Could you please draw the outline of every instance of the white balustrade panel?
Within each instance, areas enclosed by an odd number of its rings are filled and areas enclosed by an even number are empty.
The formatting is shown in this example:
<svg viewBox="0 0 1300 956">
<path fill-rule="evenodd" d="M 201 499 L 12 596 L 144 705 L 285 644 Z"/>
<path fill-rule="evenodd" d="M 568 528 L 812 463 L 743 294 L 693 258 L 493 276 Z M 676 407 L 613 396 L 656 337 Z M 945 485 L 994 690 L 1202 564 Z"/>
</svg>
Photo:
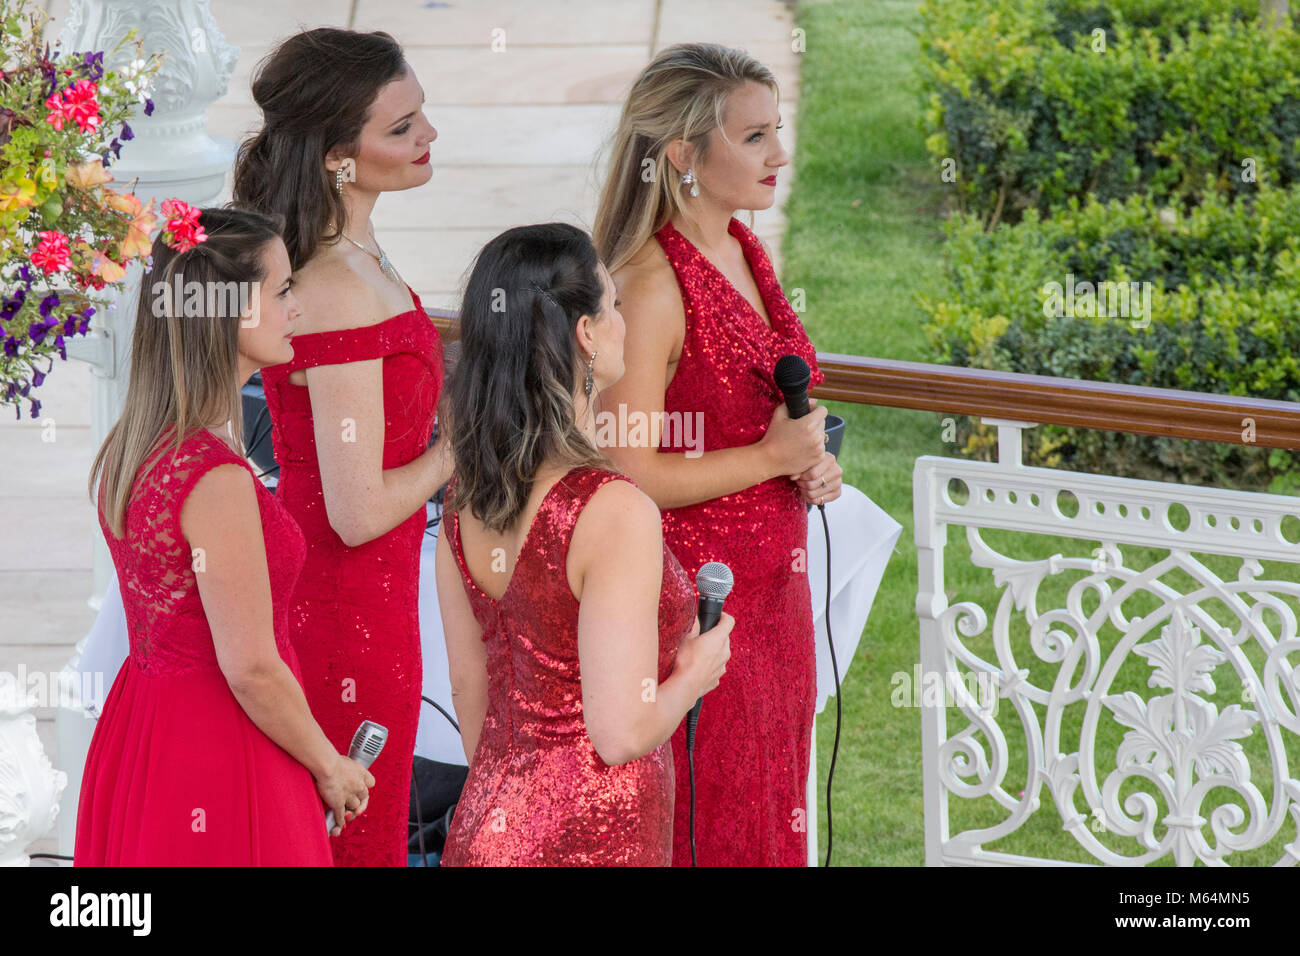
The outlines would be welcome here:
<svg viewBox="0 0 1300 956">
<path fill-rule="evenodd" d="M 1261 561 L 1285 562 L 1300 580 L 1300 499 L 1027 467 L 1019 463 L 1019 426 L 1000 422 L 1001 464 L 922 456 L 914 468 L 914 504 L 919 571 L 920 673 L 933 683 L 922 696 L 926 853 L 928 865 L 1147 864 L 1170 857 L 1176 865 L 1229 865 L 1233 854 L 1269 845 L 1268 863 L 1292 866 L 1300 857 L 1300 784 L 1289 764 L 1300 756 L 1300 643 L 1296 622 L 1300 582 L 1264 577 Z M 990 608 L 944 590 L 944 556 L 949 524 L 965 528 L 972 564 L 989 570 L 998 598 Z M 1078 539 L 1078 550 L 1028 561 L 1007 556 L 987 540 L 1022 539 L 1006 531 Z M 1223 578 L 1209 566 L 1234 566 Z"/>
</svg>

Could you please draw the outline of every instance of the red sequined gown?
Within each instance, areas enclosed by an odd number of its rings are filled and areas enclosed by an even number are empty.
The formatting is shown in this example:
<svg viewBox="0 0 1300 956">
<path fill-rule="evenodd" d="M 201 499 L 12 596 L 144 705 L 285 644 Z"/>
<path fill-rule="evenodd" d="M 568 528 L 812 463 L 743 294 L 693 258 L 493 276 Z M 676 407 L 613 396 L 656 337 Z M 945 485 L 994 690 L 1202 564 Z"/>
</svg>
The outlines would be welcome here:
<svg viewBox="0 0 1300 956">
<path fill-rule="evenodd" d="M 204 429 L 189 437 L 170 458 L 170 436 L 154 451 L 133 487 L 122 538 L 116 538 L 101 518 L 101 526 L 120 581 L 130 644 L 129 656 L 119 670 L 94 731 L 84 769 L 78 808 L 74 860 L 76 866 L 165 866 L 332 865 L 322 804 L 309 771 L 254 725 L 233 694 L 220 667 L 195 577 L 195 559 L 180 527 L 180 514 L 186 497 L 204 474 L 220 464 L 248 465 L 218 437 Z M 256 483 L 271 589 L 275 641 L 281 657 L 301 682 L 300 668 L 288 635 L 288 602 L 304 558 L 304 539 L 296 523 L 260 482 Z"/>
<path fill-rule="evenodd" d="M 727 671 L 717 688 L 705 696 L 695 744 L 696 844 L 699 865 L 807 865 L 805 798 L 816 692 L 816 666 L 810 584 L 806 575 L 807 512 L 796 484 L 782 475 L 729 496 L 662 512 L 665 541 L 691 577 L 708 561 L 719 560 L 732 568 L 736 583 L 724 607 L 736 619 Z M 782 292 L 771 263 L 754 233 L 733 217 L 727 228 L 740 243 L 772 325 L 768 325 L 724 275 L 668 222 L 655 235 L 679 279 L 685 314 L 685 334 L 679 364 L 665 395 L 665 412 L 702 417 L 702 452 L 749 445 L 761 439 L 782 396 L 772 377 L 775 364 L 785 354 L 798 354 L 810 364 L 813 386 L 824 380 L 802 324 Z M 673 864 L 691 865 L 684 726 L 672 738 L 678 774 Z M 679 445 L 659 452 L 681 454 L 688 450 Z M 665 428 L 664 445 L 674 436 Z"/>
<path fill-rule="evenodd" d="M 464 558 L 457 515 L 447 511 L 447 534 L 486 647 L 490 697 L 482 731 L 445 845 L 442 865 L 668 865 L 671 859 L 674 787 L 673 757 L 667 742 L 641 758 L 611 768 L 596 754 L 584 723 L 578 649 L 578 603 L 568 586 L 565 563 L 573 528 L 586 503 L 606 481 L 630 479 L 602 469 L 583 467 L 572 470 L 548 491 L 526 536 L 516 567 L 500 601 L 494 601 L 473 581 Z M 696 603 L 690 580 L 665 545 L 659 611 L 658 680 L 669 677 L 680 640 L 691 632 Z"/>
<path fill-rule="evenodd" d="M 273 425 L 274 452 L 280 468 L 277 496 L 301 526 L 307 542 L 307 558 L 290 610 L 290 629 L 301 661 L 310 709 L 333 744 L 344 754 L 361 720 L 374 720 L 390 731 L 383 750 L 370 769 L 376 780 L 367 809 L 331 841 L 336 865 L 405 865 L 413 756 L 418 723 L 422 675 L 418 615 L 419 558 L 427 515 L 423 506 L 388 533 L 357 547 L 347 547 L 331 526 L 325 509 L 308 388 L 289 382 L 290 372 L 308 367 L 382 358 L 385 439 L 382 465 L 386 470 L 408 464 L 427 449 L 443 375 L 439 334 L 411 290 L 414 308 L 371 326 L 294 336 L 294 360 L 261 373 Z"/>
</svg>

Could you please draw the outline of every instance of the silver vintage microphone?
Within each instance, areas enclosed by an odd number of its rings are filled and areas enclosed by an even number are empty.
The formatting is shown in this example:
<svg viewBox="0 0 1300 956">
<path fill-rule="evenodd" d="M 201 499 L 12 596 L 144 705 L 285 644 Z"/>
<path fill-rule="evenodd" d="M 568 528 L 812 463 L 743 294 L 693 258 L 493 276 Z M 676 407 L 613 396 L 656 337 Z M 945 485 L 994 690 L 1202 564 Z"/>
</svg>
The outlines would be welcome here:
<svg viewBox="0 0 1300 956">
<path fill-rule="evenodd" d="M 355 760 L 368 770 L 382 750 L 388 735 L 387 728 L 369 720 L 363 720 L 353 735 L 348 753 L 349 758 Z M 326 819 L 327 834 L 335 828 L 335 818 L 332 809 L 327 812 Z"/>
</svg>

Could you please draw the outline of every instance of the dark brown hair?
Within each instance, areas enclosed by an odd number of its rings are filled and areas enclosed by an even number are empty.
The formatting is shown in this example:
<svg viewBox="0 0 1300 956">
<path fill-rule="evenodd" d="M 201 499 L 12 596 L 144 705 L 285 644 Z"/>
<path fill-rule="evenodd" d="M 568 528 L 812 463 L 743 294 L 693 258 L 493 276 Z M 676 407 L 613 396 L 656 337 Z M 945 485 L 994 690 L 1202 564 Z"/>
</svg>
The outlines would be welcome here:
<svg viewBox="0 0 1300 956">
<path fill-rule="evenodd" d="M 381 31 L 367 33 L 324 27 L 295 34 L 284 41 L 258 64 L 251 85 L 252 94 L 263 115 L 263 128 L 240 144 L 235 164 L 232 193 L 236 202 L 285 217 L 284 240 L 295 272 L 310 260 L 322 242 L 337 241 L 340 230 L 347 227 L 345 206 L 325 165 L 325 157 L 335 147 L 354 155 L 371 107 L 382 87 L 404 75 L 408 68 L 401 47 L 391 35 Z"/>
<path fill-rule="evenodd" d="M 599 261 L 590 236 L 577 227 L 559 222 L 510 228 L 487 243 L 478 255 L 467 284 L 460 313 L 461 357 L 449 384 L 456 491 L 447 507 L 455 512 L 466 508 L 491 531 L 502 532 L 511 527 L 525 507 L 539 466 L 548 461 L 573 467 L 587 465 L 617 470 L 580 430 L 573 392 L 587 361 L 575 339 L 576 324 L 583 314 L 600 319 L 604 290 L 599 273 Z"/>
</svg>

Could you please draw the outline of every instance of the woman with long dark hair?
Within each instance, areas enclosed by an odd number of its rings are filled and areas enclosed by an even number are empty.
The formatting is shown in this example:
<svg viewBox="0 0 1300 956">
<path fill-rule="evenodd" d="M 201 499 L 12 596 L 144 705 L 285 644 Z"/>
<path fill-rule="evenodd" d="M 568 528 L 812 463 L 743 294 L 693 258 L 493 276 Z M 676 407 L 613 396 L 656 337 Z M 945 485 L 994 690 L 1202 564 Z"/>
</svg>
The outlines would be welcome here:
<svg viewBox="0 0 1300 956">
<path fill-rule="evenodd" d="M 236 200 L 286 217 L 286 242 L 303 311 L 293 360 L 263 372 L 279 478 L 276 495 L 303 528 L 308 555 L 289 613 L 312 710 L 334 744 L 345 749 L 362 719 L 387 727 L 387 744 L 371 768 L 376 779 L 368 811 L 333 842 L 338 865 L 405 865 L 412 764 L 419 713 L 421 668 L 418 610 L 419 557 L 428 501 L 448 479 L 452 464 L 445 439 L 429 447 L 443 375 L 440 338 L 414 292 L 402 281 L 375 237 L 369 219 L 380 192 L 411 189 L 430 180 L 429 147 L 438 134 L 422 114 L 423 90 L 391 35 L 322 28 L 289 36 L 260 63 L 252 82 L 252 95 L 263 113 L 263 128 L 240 145 L 232 186 Z"/>
<path fill-rule="evenodd" d="M 484 246 L 469 278 L 461 311 L 462 351 L 451 389 L 456 476 L 449 491 L 447 526 L 437 545 L 437 578 L 456 708 L 470 771 L 444 847 L 443 865 L 666 865 L 671 861 L 675 770 L 668 740 L 696 699 L 718 685 L 728 659 L 732 617 L 699 636 L 693 585 L 662 540 L 658 509 L 597 450 L 594 401 L 622 373 L 623 329 L 612 281 L 585 232 L 567 224 L 552 223 L 509 229 Z"/>
<path fill-rule="evenodd" d="M 152 266 L 143 277 L 132 343 L 130 380 L 124 410 L 96 456 L 89 481 L 119 580 L 129 629 L 130 653 L 113 684 L 91 742 L 80 793 L 74 860 L 77 865 L 331 865 L 322 798 L 345 830 L 352 813 L 362 812 L 373 777 L 328 739 L 310 713 L 288 627 L 289 598 L 304 558 L 304 539 L 294 520 L 254 476 L 241 455 L 241 386 L 257 368 L 287 360 L 299 310 L 291 288 L 290 262 L 275 220 L 246 209 L 183 210 L 192 236 L 206 236 L 187 250 L 160 237 L 152 245 Z"/>
<path fill-rule="evenodd" d="M 789 160 L 779 141 L 778 87 L 771 71 L 742 51 L 693 42 L 661 50 L 633 83 L 615 135 L 610 176 L 602 194 L 594 229 L 597 248 L 612 271 L 627 313 L 627 373 L 604 397 L 603 411 L 697 420 L 696 443 L 684 448 L 680 430 L 655 442 L 612 446 L 608 453 L 663 509 L 664 538 L 690 573 L 712 559 L 735 568 L 735 586 L 726 603 L 737 617 L 732 673 L 705 705 L 700 719 L 695 752 L 698 863 L 702 865 L 806 865 L 805 795 L 816 692 L 816 665 L 810 586 L 806 575 L 807 505 L 829 502 L 840 495 L 842 470 L 824 447 L 824 407 L 792 421 L 772 375 L 778 358 L 792 353 L 808 361 L 814 386 L 822 381 L 812 344 L 783 293 L 762 242 L 733 213 L 772 206 L 778 173 Z M 674 863 L 690 864 L 687 792 L 679 779 Z M 678 761 L 686 759 L 683 731 L 672 741 Z"/>
</svg>

